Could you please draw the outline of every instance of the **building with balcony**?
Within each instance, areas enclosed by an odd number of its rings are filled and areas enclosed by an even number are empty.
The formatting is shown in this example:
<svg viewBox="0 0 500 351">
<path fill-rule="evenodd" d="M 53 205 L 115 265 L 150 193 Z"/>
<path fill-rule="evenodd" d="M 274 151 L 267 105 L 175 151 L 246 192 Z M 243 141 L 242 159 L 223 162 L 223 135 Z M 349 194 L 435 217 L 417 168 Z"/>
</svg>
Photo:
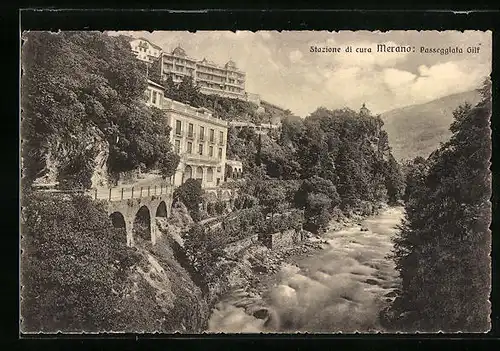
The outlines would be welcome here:
<svg viewBox="0 0 500 351">
<path fill-rule="evenodd" d="M 237 180 L 242 178 L 243 168 L 242 162 L 241 161 L 233 160 L 226 160 L 226 164 L 225 181 L 233 180 Z"/>
<path fill-rule="evenodd" d="M 271 131 L 274 130 L 278 130 L 281 126 L 281 122 L 277 122 L 276 124 L 272 123 L 265 123 L 255 124 L 250 122 L 232 121 L 228 123 L 230 124 L 229 125 L 237 130 L 240 130 L 244 128 L 249 128 L 254 130 L 256 134 L 267 134 Z"/>
<path fill-rule="evenodd" d="M 142 61 L 147 63 L 151 63 L 157 59 L 160 58 L 163 51 L 161 47 L 143 38 L 140 38 L 132 40 L 130 43 L 132 51 L 136 56 L 136 58 Z"/>
<path fill-rule="evenodd" d="M 235 98 L 247 101 L 247 95 L 245 89 L 246 74 L 237 68 L 235 63 L 231 60 L 227 62 L 224 66 L 220 66 L 205 59 L 197 60 L 188 56 L 183 48 L 179 46 L 169 53 L 165 52 L 162 53 L 161 70 L 162 77 L 166 77 L 170 73 L 173 77 L 174 82 L 179 82 L 185 77 L 191 77 L 195 83 L 199 86 L 201 92 L 210 95 L 215 94 L 226 97 Z M 250 99 L 256 100 L 255 93 Z"/>
<path fill-rule="evenodd" d="M 215 118 L 209 110 L 204 108 L 196 108 L 165 97 L 163 93 L 163 86 L 148 80 L 148 88 L 146 94 L 148 105 L 160 108 L 164 111 L 166 124 L 170 126 L 170 137 L 174 150 L 180 157 L 180 161 L 172 182 L 174 186 L 179 186 L 188 179 L 193 178 L 200 180 L 203 188 L 209 188 L 216 187 L 224 181 L 225 177 L 228 122 L 221 119 Z"/>
<path fill-rule="evenodd" d="M 166 114 L 167 123 L 171 127 L 170 136 L 176 153 L 180 155 L 180 162 L 173 180 L 174 187 L 180 185 L 190 178 L 200 179 L 203 188 L 215 187 L 221 184 L 224 180 L 225 165 L 226 161 L 227 137 L 227 133 L 228 125 L 226 121 L 213 117 L 209 111 L 203 108 L 199 109 L 174 101 L 170 99 L 164 98 L 162 107 Z"/>
<path fill-rule="evenodd" d="M 145 93 L 146 96 L 145 96 L 147 104 L 151 106 L 154 106 L 161 109 L 163 105 L 164 91 L 164 87 L 161 85 L 154 82 L 150 80 L 148 80 L 148 87 Z"/>
</svg>

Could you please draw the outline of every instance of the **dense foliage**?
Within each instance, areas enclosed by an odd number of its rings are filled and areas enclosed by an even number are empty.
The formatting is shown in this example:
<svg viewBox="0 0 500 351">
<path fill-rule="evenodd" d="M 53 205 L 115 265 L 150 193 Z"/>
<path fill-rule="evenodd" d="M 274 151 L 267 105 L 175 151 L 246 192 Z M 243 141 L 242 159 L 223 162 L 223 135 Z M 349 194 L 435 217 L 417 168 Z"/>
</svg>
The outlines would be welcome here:
<svg viewBox="0 0 500 351">
<path fill-rule="evenodd" d="M 482 90 L 484 100 L 474 107 L 466 104 L 454 111 L 454 121 L 451 126 L 452 137 L 426 160 L 419 158 L 414 161 L 407 173 L 406 202 L 406 219 L 399 235 L 396 239 L 394 256 L 402 278 L 402 295 L 395 301 L 392 311 L 398 320 L 396 325 L 419 331 L 456 331 L 483 332 L 489 330 L 490 252 L 491 235 L 488 229 L 491 216 L 491 176 L 489 170 L 489 162 L 491 151 L 489 119 L 491 111 L 490 82 Z"/>
<path fill-rule="evenodd" d="M 40 194 L 24 194 L 22 220 L 22 234 L 21 283 L 23 284 L 21 310 L 24 331 L 95 331 L 112 330 L 119 327 L 124 315 L 118 311 L 125 307 L 119 295 L 127 286 L 127 277 L 131 272 L 131 268 L 139 262 L 140 258 L 134 250 L 126 247 L 125 233 L 112 227 L 110 220 L 104 210 L 85 197 L 73 197 L 68 199 Z"/>
<path fill-rule="evenodd" d="M 190 77 L 185 77 L 182 81 L 178 82 L 173 81 L 172 75 L 167 74 L 165 78 L 161 80 L 161 84 L 165 87 L 165 97 L 188 104 L 195 107 L 202 107 L 210 109 L 217 117 L 225 120 L 232 121 L 236 120 L 257 123 L 268 123 L 273 117 L 273 112 L 264 111 L 258 111 L 258 106 L 253 103 L 245 101 L 240 99 L 225 97 L 218 95 L 208 95 L 201 93 L 199 88 Z M 156 71 L 159 69 L 154 66 Z M 156 77 L 156 72 L 153 77 Z"/>
<path fill-rule="evenodd" d="M 126 247 L 126 234 L 124 229 L 115 229 L 103 207 L 89 198 L 81 196 L 56 196 L 25 191 L 23 195 L 22 230 L 21 281 L 22 286 L 21 303 L 22 331 L 27 332 L 82 332 L 124 331 L 173 332 L 180 330 L 200 331 L 204 327 L 207 312 L 197 296 L 199 292 L 187 274 L 174 259 L 170 248 L 160 238 L 151 252 L 166 274 L 162 277 L 153 273 L 145 277 L 138 273 L 151 271 L 150 255 L 141 248 Z M 158 291 L 162 292 L 162 300 L 157 299 Z"/>
<path fill-rule="evenodd" d="M 269 207 L 268 213 L 280 212 L 284 208 L 271 209 L 271 205 L 287 207 L 290 203 L 305 211 L 305 227 L 309 230 L 316 232 L 324 230 L 336 210 L 340 209 L 347 214 L 359 210 L 365 214 L 370 214 L 369 205 L 381 202 L 395 202 L 403 197 L 404 179 L 401 167 L 391 154 L 386 132 L 382 129 L 383 123 L 380 117 L 358 113 L 349 109 L 335 110 L 320 108 L 303 120 L 290 116 L 282 120 L 282 127 L 277 136 L 269 135 L 257 135 L 253 130 L 244 128 L 240 131 L 230 130 L 227 143 L 232 156 L 241 160 L 244 166 L 247 181 L 242 190 L 259 200 L 259 204 Z M 288 183 L 298 193 L 290 195 L 286 189 Z"/>
<path fill-rule="evenodd" d="M 22 59 L 23 70 L 22 85 L 22 122 L 21 129 L 23 140 L 24 176 L 28 182 L 42 175 L 49 161 L 57 167 L 60 179 L 75 185 L 89 187 L 95 158 L 100 153 L 109 154 L 107 168 L 112 173 L 132 170 L 142 165 L 145 169 L 160 168 L 165 176 L 171 176 L 179 161 L 172 152 L 168 136 L 168 127 L 164 124 L 162 114 L 145 105 L 146 71 L 141 63 L 135 59 L 130 50 L 130 44 L 126 38 L 109 36 L 103 33 L 79 31 L 75 32 L 28 32 L 23 34 Z"/>
<path fill-rule="evenodd" d="M 204 192 L 201 186 L 200 181 L 193 178 L 190 178 L 180 186 L 174 190 L 173 199 L 174 202 L 179 201 L 185 205 L 188 210 L 190 215 L 195 222 L 201 219 L 200 205 L 203 199 L 202 199 Z"/>
</svg>

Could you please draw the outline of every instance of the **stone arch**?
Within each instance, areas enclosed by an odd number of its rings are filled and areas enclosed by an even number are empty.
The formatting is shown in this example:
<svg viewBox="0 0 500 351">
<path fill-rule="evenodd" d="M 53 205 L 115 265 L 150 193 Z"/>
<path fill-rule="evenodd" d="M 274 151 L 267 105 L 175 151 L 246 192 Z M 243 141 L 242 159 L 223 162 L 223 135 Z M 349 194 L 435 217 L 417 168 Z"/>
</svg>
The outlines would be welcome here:
<svg viewBox="0 0 500 351">
<path fill-rule="evenodd" d="M 127 231 L 125 218 L 121 212 L 117 211 L 110 214 L 110 219 L 114 228 L 119 229 L 122 231 L 125 236 L 125 240 L 126 238 L 126 229 Z"/>
<path fill-rule="evenodd" d="M 207 182 L 211 182 L 210 183 L 214 181 L 214 168 L 212 167 L 208 167 L 207 172 Z"/>
<path fill-rule="evenodd" d="M 187 165 L 184 170 L 183 175 L 183 179 L 182 181 L 183 183 L 189 179 L 193 177 L 193 173 L 192 168 L 191 166 Z"/>
<path fill-rule="evenodd" d="M 168 217 L 168 212 L 167 207 L 165 201 L 161 201 L 158 206 L 156 210 L 156 212 L 155 216 L 158 217 Z"/>
<path fill-rule="evenodd" d="M 233 178 L 233 169 L 230 165 L 226 164 L 225 167 L 225 178 L 226 180 L 229 179 Z"/>
<path fill-rule="evenodd" d="M 222 200 L 229 200 L 231 196 L 230 197 L 230 192 L 228 190 L 224 190 L 222 193 L 222 197 L 221 195 Z"/>
<path fill-rule="evenodd" d="M 112 222 L 113 227 L 116 228 L 126 228 L 126 224 L 125 219 L 122 213 L 117 211 L 110 214 L 110 218 Z"/>
<path fill-rule="evenodd" d="M 144 205 L 140 207 L 135 216 L 133 224 L 133 234 L 138 236 L 145 240 L 151 240 L 152 236 L 151 225 L 151 217 L 149 208 Z"/>
<path fill-rule="evenodd" d="M 201 181 L 202 181 L 203 177 L 203 168 L 200 166 L 199 165 L 196 169 L 196 171 L 195 178 Z"/>
</svg>

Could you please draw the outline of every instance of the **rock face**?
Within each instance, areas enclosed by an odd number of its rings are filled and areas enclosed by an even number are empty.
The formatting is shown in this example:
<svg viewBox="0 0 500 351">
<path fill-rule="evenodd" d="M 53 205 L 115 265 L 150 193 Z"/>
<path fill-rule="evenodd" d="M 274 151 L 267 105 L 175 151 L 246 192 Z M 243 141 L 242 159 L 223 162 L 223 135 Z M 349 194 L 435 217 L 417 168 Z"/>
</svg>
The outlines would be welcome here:
<svg viewBox="0 0 500 351">
<path fill-rule="evenodd" d="M 93 188 L 98 187 L 106 187 L 108 184 L 108 172 L 107 163 L 109 156 L 109 144 L 106 140 L 102 139 L 95 142 L 97 143 L 93 146 L 97 155 L 94 160 L 95 165 L 91 180 Z"/>
<path fill-rule="evenodd" d="M 104 139 L 104 135 L 97 128 L 93 127 L 78 135 L 59 135 L 53 138 L 49 141 L 44 149 L 42 158 L 45 165 L 39 176 L 34 180 L 34 184 L 39 185 L 45 185 L 57 183 L 60 179 L 61 175 L 61 170 L 66 167 L 84 154 L 83 160 L 89 160 L 92 169 L 92 173 L 90 179 L 91 187 L 103 187 L 108 185 L 108 174 L 107 163 L 109 155 L 109 143 Z"/>
<path fill-rule="evenodd" d="M 45 166 L 41 173 L 41 174 L 38 178 L 34 180 L 34 185 L 47 185 L 54 184 L 57 182 L 59 166 L 59 163 L 53 152 L 50 149 L 44 156 L 44 160 Z"/>
<path fill-rule="evenodd" d="M 186 228 L 192 225 L 194 222 L 190 215 L 188 210 L 184 204 L 180 202 L 175 202 L 172 206 L 172 211 L 171 213 L 169 223 L 179 228 Z"/>
<path fill-rule="evenodd" d="M 153 248 L 137 247 L 138 251 L 144 258 L 141 265 L 137 267 L 135 273 L 129 278 L 141 290 L 135 293 L 135 297 L 148 301 L 135 301 L 135 304 L 143 304 L 146 309 L 149 305 L 150 311 L 143 317 L 161 321 L 160 325 L 152 323 L 151 328 L 156 326 L 158 330 L 145 330 L 145 332 L 156 332 L 171 333 L 180 332 L 195 333 L 202 332 L 208 323 L 209 311 L 200 289 L 192 280 L 189 274 L 176 259 L 167 237 L 161 237 Z M 134 295 L 129 298 L 134 300 Z M 134 321 L 129 321 L 133 325 Z M 126 330 L 132 332 L 136 330 Z"/>
</svg>

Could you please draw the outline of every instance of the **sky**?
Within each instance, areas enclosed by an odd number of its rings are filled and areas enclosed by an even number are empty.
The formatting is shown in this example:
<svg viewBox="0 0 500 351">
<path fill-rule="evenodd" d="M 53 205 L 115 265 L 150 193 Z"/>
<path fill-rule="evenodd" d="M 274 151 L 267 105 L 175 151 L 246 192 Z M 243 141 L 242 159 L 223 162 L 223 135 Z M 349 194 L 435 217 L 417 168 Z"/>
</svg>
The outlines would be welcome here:
<svg viewBox="0 0 500 351">
<path fill-rule="evenodd" d="M 205 58 L 221 65 L 232 59 L 238 68 L 246 72 L 246 88 L 248 92 L 260 94 L 262 99 L 291 110 L 294 114 L 305 117 L 319 107 L 334 108 L 348 107 L 357 110 L 364 104 L 375 114 L 409 105 L 423 103 L 449 95 L 478 88 L 491 71 L 491 32 L 469 31 L 462 32 L 454 31 L 391 31 L 387 32 L 351 31 L 330 32 L 326 31 L 236 31 L 199 31 L 194 33 L 181 31 L 156 31 L 152 32 L 119 32 L 128 35 L 147 38 L 170 53 L 178 44 L 185 49 L 188 56 L 199 59 Z M 376 52 L 377 44 L 415 47 L 415 52 Z M 462 48 L 463 54 L 420 53 L 421 46 L 429 48 Z M 310 52 L 310 46 L 340 48 L 342 52 Z M 468 47 L 479 47 L 479 53 L 466 53 Z M 372 52 L 357 53 L 355 48 L 371 48 Z M 352 53 L 345 53 L 346 46 L 354 48 Z"/>
</svg>

